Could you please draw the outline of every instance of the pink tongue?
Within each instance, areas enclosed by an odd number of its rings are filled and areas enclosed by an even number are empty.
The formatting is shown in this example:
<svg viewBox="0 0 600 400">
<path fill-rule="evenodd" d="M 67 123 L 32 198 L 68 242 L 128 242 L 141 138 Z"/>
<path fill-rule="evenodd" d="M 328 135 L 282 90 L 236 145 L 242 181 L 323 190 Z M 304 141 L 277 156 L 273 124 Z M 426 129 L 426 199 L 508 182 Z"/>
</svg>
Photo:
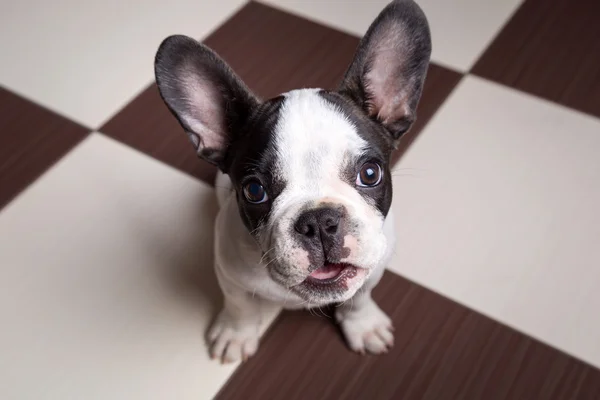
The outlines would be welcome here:
<svg viewBox="0 0 600 400">
<path fill-rule="evenodd" d="M 340 264 L 327 264 L 322 267 L 314 271 L 310 275 L 311 277 L 319 280 L 323 280 L 333 278 L 337 276 L 341 272 L 343 268 Z"/>
</svg>

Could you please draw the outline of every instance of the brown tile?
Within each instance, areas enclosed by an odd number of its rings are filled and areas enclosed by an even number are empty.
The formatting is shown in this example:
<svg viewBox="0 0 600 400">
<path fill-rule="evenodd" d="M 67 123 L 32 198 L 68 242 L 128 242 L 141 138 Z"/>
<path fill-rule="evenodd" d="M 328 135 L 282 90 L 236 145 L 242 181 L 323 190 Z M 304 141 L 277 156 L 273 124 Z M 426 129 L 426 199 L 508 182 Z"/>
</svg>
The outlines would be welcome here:
<svg viewBox="0 0 600 400">
<path fill-rule="evenodd" d="M 0 87 L 0 153 L 0 208 L 3 207 L 78 143 L 88 134 L 89 130 L 75 123 Z"/>
<path fill-rule="evenodd" d="M 251 2 L 207 38 L 204 42 L 220 54 L 256 94 L 266 99 L 291 89 L 301 87 L 334 87 L 338 83 L 353 55 L 359 39 L 258 3 Z M 186 136 L 159 97 L 156 86 L 152 85 L 99 130 L 104 133 L 192 175 L 211 183 L 215 172 L 213 167 L 197 158 Z"/>
<path fill-rule="evenodd" d="M 359 39 L 355 37 L 255 2 L 251 2 L 204 41 L 224 58 L 256 94 L 264 98 L 269 98 L 291 89 L 305 87 L 335 88 L 352 59 Z M 160 99 L 156 86 L 153 84 L 99 130 L 104 133 L 192 175 L 211 183 L 215 172 L 214 168 L 196 157 L 185 134 Z M 422 105 L 419 123 L 420 127 L 429 118 L 458 80 L 457 74 L 437 66 L 433 66 Z"/>
<path fill-rule="evenodd" d="M 257 354 L 239 368 L 219 394 L 218 399 L 429 399 L 433 400 L 476 399 L 486 400 L 541 399 L 600 399 L 600 371 L 460 305 L 391 273 L 387 272 L 375 291 L 375 298 L 381 306 L 393 319 L 396 327 L 396 342 L 389 354 L 380 357 L 360 356 L 350 352 L 330 319 L 301 312 L 286 312 L 281 315 L 266 335 Z"/>
<path fill-rule="evenodd" d="M 578 110 L 600 117 L 600 25 L 597 20 L 600 15 L 600 2 L 587 0 L 526 0 L 473 68 L 473 73 Z"/>
<path fill-rule="evenodd" d="M 216 50 L 232 67 L 251 88 L 256 93 L 265 99 L 293 89 L 305 87 L 336 88 L 355 53 L 359 38 L 335 30 L 273 8 L 252 1 L 232 19 L 207 39 L 205 43 Z"/>
<path fill-rule="evenodd" d="M 157 87 L 153 84 L 146 89 L 101 128 L 101 132 L 182 171 L 186 172 L 212 185 L 216 169 L 211 165 L 199 159 L 196 155 L 187 137 L 179 124 L 166 107 L 160 97 Z"/>
<path fill-rule="evenodd" d="M 434 64 L 430 64 L 422 95 L 417 112 L 417 119 L 409 132 L 405 134 L 401 141 L 398 149 L 392 157 L 392 164 L 398 162 L 404 153 L 413 142 L 422 130 L 460 81 L 464 75 L 454 71 Z"/>
</svg>

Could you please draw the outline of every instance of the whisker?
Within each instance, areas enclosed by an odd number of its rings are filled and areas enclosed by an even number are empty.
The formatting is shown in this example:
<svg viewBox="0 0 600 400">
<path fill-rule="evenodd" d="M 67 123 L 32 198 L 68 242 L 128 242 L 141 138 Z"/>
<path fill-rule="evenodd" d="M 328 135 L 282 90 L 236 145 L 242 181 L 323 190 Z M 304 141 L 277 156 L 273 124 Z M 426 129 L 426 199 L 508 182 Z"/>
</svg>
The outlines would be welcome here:
<svg viewBox="0 0 600 400">
<path fill-rule="evenodd" d="M 250 231 L 250 233 L 251 235 L 257 232 L 261 227 L 260 223 L 254 230 Z"/>
<path fill-rule="evenodd" d="M 335 304 L 335 308 L 338 308 L 343 306 L 351 299 L 352 299 L 352 297 L 350 298 L 345 300 L 342 302 L 336 305 Z"/>
<path fill-rule="evenodd" d="M 275 249 L 275 247 L 273 247 L 271 248 L 265 252 L 263 254 L 259 262 L 259 263 L 263 263 L 265 260 L 265 258 L 268 254 L 269 253 Z"/>
<path fill-rule="evenodd" d="M 317 314 L 316 310 L 313 309 L 315 308 L 308 308 L 309 311 L 313 316 L 321 318 L 322 317 L 318 314 Z"/>
<path fill-rule="evenodd" d="M 308 303 L 308 300 L 301 300 L 299 303 L 295 304 L 295 307 L 298 307 L 303 306 Z"/>
<path fill-rule="evenodd" d="M 282 256 L 278 257 L 276 257 L 271 260 L 266 264 L 265 265 L 264 267 L 266 268 L 267 267 L 274 262 L 278 262 L 284 257 Z"/>
<path fill-rule="evenodd" d="M 315 313 L 319 312 L 318 313 L 319 317 L 322 317 L 324 315 L 322 310 L 321 307 L 322 306 L 317 306 L 315 310 Z"/>
<path fill-rule="evenodd" d="M 322 310 L 321 306 L 317 307 L 319 308 L 319 310 L 324 317 L 327 318 L 331 318 Z"/>
<path fill-rule="evenodd" d="M 277 260 L 277 258 L 274 258 L 272 259 L 264 265 L 266 266 L 264 267 L 268 267 L 269 265 Z"/>
</svg>

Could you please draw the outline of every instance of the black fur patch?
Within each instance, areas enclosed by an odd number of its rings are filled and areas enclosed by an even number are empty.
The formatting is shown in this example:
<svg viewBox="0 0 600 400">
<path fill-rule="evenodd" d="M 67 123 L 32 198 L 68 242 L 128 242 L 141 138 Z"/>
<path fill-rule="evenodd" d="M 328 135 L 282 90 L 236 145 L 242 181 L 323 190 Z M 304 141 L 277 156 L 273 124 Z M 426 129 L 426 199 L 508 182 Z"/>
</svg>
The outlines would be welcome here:
<svg viewBox="0 0 600 400">
<path fill-rule="evenodd" d="M 268 220 L 269 215 L 273 201 L 284 189 L 285 183 L 272 174 L 276 159 L 274 144 L 275 129 L 284 97 L 280 96 L 263 103 L 254 109 L 246 124 L 229 147 L 226 158 L 223 164 L 223 169 L 230 177 L 236 191 L 240 214 L 245 225 L 251 232 L 255 232 L 260 225 Z M 253 204 L 248 202 L 243 195 L 243 186 L 250 179 L 256 179 L 260 181 L 266 190 L 269 197 L 267 202 L 260 204 Z"/>
</svg>

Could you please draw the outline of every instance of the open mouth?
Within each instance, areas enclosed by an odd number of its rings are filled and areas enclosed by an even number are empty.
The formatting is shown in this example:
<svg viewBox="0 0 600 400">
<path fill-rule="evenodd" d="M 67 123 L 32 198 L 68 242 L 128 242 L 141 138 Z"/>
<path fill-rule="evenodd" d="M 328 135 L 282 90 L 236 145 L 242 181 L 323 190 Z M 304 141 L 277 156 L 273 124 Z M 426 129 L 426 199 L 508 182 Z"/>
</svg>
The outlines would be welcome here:
<svg viewBox="0 0 600 400">
<path fill-rule="evenodd" d="M 302 283 L 293 287 L 296 294 L 303 298 L 312 304 L 325 304 L 322 302 L 330 303 L 347 300 L 364 280 L 368 274 L 368 270 L 350 264 L 342 263 L 327 263 L 310 273 Z"/>
<path fill-rule="evenodd" d="M 325 265 L 315 270 L 306 278 L 305 282 L 314 285 L 331 285 L 355 277 L 357 273 L 358 268 L 349 264 L 335 263 L 326 263 Z"/>
</svg>

